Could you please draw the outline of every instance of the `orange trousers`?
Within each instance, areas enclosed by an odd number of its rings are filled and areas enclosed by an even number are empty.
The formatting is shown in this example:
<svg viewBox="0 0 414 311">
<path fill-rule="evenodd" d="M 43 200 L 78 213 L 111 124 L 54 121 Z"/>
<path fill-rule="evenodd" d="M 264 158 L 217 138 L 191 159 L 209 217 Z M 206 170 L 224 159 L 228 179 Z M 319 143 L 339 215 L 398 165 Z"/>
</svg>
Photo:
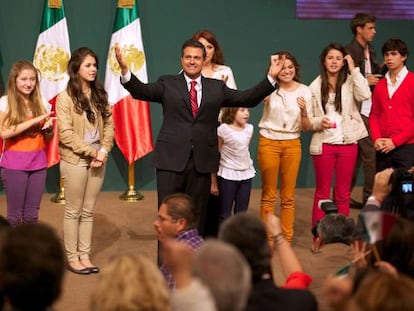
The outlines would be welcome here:
<svg viewBox="0 0 414 311">
<path fill-rule="evenodd" d="M 301 159 L 301 144 L 300 139 L 284 140 L 272 140 L 259 135 L 258 148 L 258 162 L 261 175 L 262 184 L 261 207 L 261 217 L 265 224 L 267 219 L 267 214 L 275 213 L 278 184 L 278 180 L 280 180 L 280 217 L 283 235 L 290 243 L 293 238 L 293 229 L 295 213 L 295 194 L 296 182 Z"/>
</svg>

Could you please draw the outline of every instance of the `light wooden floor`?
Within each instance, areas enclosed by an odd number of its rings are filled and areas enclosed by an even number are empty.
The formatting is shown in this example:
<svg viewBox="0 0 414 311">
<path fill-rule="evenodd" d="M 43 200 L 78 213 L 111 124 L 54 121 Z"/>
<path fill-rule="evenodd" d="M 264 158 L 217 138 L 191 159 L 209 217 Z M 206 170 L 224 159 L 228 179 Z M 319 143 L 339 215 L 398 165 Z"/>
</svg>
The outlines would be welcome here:
<svg viewBox="0 0 414 311">
<path fill-rule="evenodd" d="M 128 202 L 118 199 L 121 193 L 109 192 L 104 192 L 100 195 L 97 206 L 95 216 L 92 251 L 93 262 L 99 266 L 104 265 L 111 257 L 121 254 L 129 253 L 142 254 L 156 261 L 156 237 L 152 224 L 157 212 L 157 197 L 155 191 L 143 191 L 144 199 L 136 202 Z M 89 309 L 89 296 L 97 281 L 97 275 L 82 276 L 67 272 L 65 276 L 63 293 L 56 305 L 56 311 L 80 311 Z M 308 256 L 311 245 L 310 223 L 314 189 L 309 188 L 305 189 L 297 189 L 296 197 L 295 235 L 293 245 L 298 257 Z M 52 194 L 44 194 L 40 214 L 40 220 L 49 224 L 55 228 L 60 236 L 62 235 L 63 205 L 51 202 Z M 258 213 L 260 202 L 260 190 L 256 189 L 252 191 L 249 212 Z M 5 215 L 5 197 L 0 195 L 0 214 Z M 361 189 L 355 189 L 354 196 L 358 199 Z M 282 275 L 277 275 L 277 279 L 282 279 Z M 354 216 L 356 211 L 351 211 Z"/>
</svg>

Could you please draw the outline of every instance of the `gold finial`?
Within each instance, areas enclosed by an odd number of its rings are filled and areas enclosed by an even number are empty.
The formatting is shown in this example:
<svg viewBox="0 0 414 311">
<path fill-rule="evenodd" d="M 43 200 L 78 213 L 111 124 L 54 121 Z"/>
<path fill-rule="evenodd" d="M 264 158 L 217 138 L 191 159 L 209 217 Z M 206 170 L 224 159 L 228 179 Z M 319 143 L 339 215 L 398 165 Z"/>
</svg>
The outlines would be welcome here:
<svg viewBox="0 0 414 311">
<path fill-rule="evenodd" d="M 49 8 L 61 8 L 62 6 L 62 1 L 60 0 L 48 0 L 48 4 Z"/>
<path fill-rule="evenodd" d="M 131 9 L 134 5 L 135 4 L 135 0 L 118 0 L 118 8 L 127 8 Z"/>
</svg>

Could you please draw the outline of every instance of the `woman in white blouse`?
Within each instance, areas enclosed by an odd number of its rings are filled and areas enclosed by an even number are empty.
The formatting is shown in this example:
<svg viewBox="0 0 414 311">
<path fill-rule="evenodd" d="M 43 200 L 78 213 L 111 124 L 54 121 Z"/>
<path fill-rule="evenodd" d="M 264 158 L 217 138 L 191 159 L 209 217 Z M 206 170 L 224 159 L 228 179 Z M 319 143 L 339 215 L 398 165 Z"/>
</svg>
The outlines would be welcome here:
<svg viewBox="0 0 414 311">
<path fill-rule="evenodd" d="M 261 173 L 262 183 L 261 208 L 261 217 L 263 221 L 267 222 L 267 215 L 275 213 L 278 183 L 280 179 L 280 217 L 283 234 L 287 241 L 291 242 L 293 237 L 293 229 L 295 209 L 295 195 L 296 181 L 301 159 L 301 144 L 300 137 L 301 131 L 309 129 L 310 123 L 307 114 L 307 105 L 311 104 L 312 95 L 310 89 L 300 82 L 300 67 L 294 56 L 287 51 L 281 51 L 274 54 L 285 57 L 284 67 L 278 76 L 278 89 L 265 99 L 262 117 L 259 123 L 258 162 Z"/>
</svg>

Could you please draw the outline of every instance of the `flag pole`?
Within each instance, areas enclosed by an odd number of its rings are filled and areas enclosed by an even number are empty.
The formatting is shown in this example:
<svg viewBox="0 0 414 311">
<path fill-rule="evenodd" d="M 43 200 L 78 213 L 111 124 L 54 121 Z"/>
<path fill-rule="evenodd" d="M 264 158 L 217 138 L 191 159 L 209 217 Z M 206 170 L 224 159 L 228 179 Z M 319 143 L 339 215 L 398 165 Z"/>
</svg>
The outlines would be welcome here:
<svg viewBox="0 0 414 311">
<path fill-rule="evenodd" d="M 59 184 L 59 192 L 54 196 L 51 199 L 52 202 L 60 204 L 65 204 L 65 197 L 64 186 L 63 179 L 64 178 L 60 177 Z"/>
<path fill-rule="evenodd" d="M 135 190 L 135 168 L 134 163 L 128 165 L 128 189 L 121 195 L 118 197 L 122 200 L 133 202 L 140 200 L 141 200 L 145 197 L 143 195 Z"/>
</svg>

